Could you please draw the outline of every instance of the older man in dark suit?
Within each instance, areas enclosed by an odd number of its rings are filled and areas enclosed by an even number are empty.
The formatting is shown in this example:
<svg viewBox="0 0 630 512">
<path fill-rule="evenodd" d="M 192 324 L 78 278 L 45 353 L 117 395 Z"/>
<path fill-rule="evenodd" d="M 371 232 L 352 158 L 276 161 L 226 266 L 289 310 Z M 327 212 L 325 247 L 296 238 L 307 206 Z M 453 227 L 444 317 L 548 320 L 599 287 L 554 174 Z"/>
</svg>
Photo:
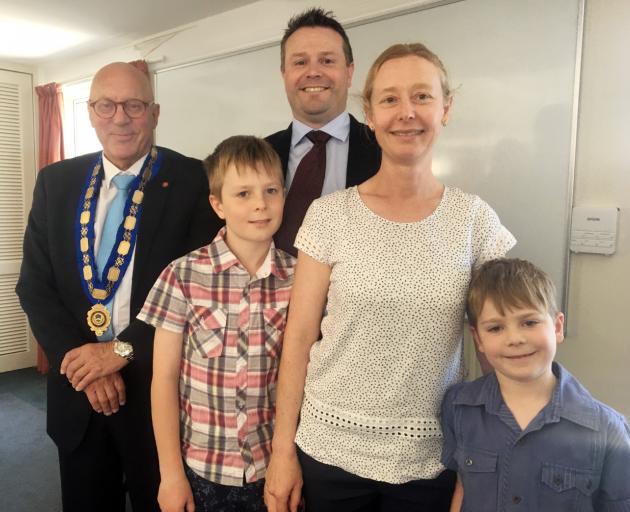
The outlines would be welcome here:
<svg viewBox="0 0 630 512">
<path fill-rule="evenodd" d="M 353 56 L 349 40 L 342 26 L 327 12 L 320 9 L 311 9 L 290 20 L 281 43 L 281 70 L 287 96 L 294 118 L 288 128 L 268 136 L 268 140 L 280 156 L 286 176 L 287 194 L 283 224 L 275 238 L 277 246 L 294 254 L 293 241 L 310 203 L 317 197 L 348 187 L 360 184 L 376 172 L 380 164 L 380 151 L 372 133 L 345 110 L 354 70 Z"/>
<path fill-rule="evenodd" d="M 135 511 L 159 510 L 156 499 L 159 475 L 150 414 L 150 389 L 153 329 L 135 318 L 160 271 L 173 259 L 212 240 L 221 223 L 211 212 L 208 202 L 208 186 L 199 161 L 153 145 L 153 131 L 158 122 L 159 105 L 155 104 L 148 77 L 128 63 L 112 63 L 98 71 L 92 82 L 89 106 L 90 120 L 104 149 L 102 153 L 83 156 L 48 166 L 39 173 L 24 241 L 24 258 L 16 291 L 35 335 L 52 364 L 48 379 L 48 433 L 58 446 L 64 511 L 124 511 L 126 490 Z"/>
</svg>

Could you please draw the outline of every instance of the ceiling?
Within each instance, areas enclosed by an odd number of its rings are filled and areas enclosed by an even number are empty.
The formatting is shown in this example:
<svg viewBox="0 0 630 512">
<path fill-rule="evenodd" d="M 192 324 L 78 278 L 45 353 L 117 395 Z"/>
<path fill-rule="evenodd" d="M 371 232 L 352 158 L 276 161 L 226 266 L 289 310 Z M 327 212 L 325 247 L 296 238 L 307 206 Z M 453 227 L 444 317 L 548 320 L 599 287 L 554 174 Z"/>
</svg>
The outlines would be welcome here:
<svg viewBox="0 0 630 512">
<path fill-rule="evenodd" d="M 83 40 L 75 43 L 71 46 L 42 57 L 18 57 L 10 55 L 11 46 L 20 47 L 19 35 L 9 43 L 0 41 L 0 59 L 6 59 L 25 64 L 36 64 L 59 58 L 77 57 L 113 47 L 122 46 L 161 32 L 252 3 L 257 0 L 108 0 L 104 1 L 82 0 L 0 0 L 0 24 L 8 18 L 25 22 L 50 26 L 72 32 L 84 34 Z"/>
</svg>

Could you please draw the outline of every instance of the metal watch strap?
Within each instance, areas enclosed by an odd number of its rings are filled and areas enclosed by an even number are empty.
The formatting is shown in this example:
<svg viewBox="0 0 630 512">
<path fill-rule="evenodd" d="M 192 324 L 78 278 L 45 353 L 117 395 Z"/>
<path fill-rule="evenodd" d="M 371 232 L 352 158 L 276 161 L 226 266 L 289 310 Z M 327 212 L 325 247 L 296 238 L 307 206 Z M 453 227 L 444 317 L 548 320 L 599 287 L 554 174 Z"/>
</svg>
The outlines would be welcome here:
<svg viewBox="0 0 630 512">
<path fill-rule="evenodd" d="M 116 354 L 124 358 L 128 361 L 132 361 L 134 356 L 133 347 L 130 343 L 115 338 L 113 341 L 113 349 Z"/>
</svg>

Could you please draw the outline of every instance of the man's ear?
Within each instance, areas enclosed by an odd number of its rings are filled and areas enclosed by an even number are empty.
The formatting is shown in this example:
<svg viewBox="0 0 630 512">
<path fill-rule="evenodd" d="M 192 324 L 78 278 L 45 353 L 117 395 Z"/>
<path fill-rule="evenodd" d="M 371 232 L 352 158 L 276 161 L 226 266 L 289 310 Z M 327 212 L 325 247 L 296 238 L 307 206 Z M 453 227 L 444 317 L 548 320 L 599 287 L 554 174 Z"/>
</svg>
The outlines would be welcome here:
<svg viewBox="0 0 630 512">
<path fill-rule="evenodd" d="M 209 194 L 209 202 L 211 206 L 219 218 L 224 219 L 225 219 L 225 216 L 223 212 L 222 202 L 221 202 L 220 198 L 219 198 L 213 194 Z"/>
<path fill-rule="evenodd" d="M 354 73 L 355 68 L 354 63 L 349 64 L 346 69 L 348 84 L 348 88 L 350 88 L 352 84 L 353 73 Z"/>
<path fill-rule="evenodd" d="M 151 114 L 153 121 L 153 128 L 154 130 L 157 126 L 160 113 L 160 105 L 156 103 L 154 103 L 152 107 Z"/>
</svg>

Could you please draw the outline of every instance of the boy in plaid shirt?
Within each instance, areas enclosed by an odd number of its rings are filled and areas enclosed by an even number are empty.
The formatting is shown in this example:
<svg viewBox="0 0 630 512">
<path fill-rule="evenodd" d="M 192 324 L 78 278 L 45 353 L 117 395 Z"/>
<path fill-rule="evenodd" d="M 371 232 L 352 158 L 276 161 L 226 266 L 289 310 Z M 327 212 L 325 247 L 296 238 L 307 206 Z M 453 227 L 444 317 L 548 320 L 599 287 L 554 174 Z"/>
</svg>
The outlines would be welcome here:
<svg viewBox="0 0 630 512">
<path fill-rule="evenodd" d="M 152 289 L 138 318 L 155 327 L 152 412 L 161 476 L 158 500 L 162 511 L 265 511 L 263 500 L 264 475 L 270 457 L 278 362 L 296 259 L 274 246 L 272 237 L 281 224 L 284 203 L 283 174 L 278 156 L 265 141 L 252 136 L 235 136 L 224 140 L 204 162 L 210 183 L 210 204 L 226 223 L 212 243 L 174 261 L 164 270 Z"/>
</svg>

